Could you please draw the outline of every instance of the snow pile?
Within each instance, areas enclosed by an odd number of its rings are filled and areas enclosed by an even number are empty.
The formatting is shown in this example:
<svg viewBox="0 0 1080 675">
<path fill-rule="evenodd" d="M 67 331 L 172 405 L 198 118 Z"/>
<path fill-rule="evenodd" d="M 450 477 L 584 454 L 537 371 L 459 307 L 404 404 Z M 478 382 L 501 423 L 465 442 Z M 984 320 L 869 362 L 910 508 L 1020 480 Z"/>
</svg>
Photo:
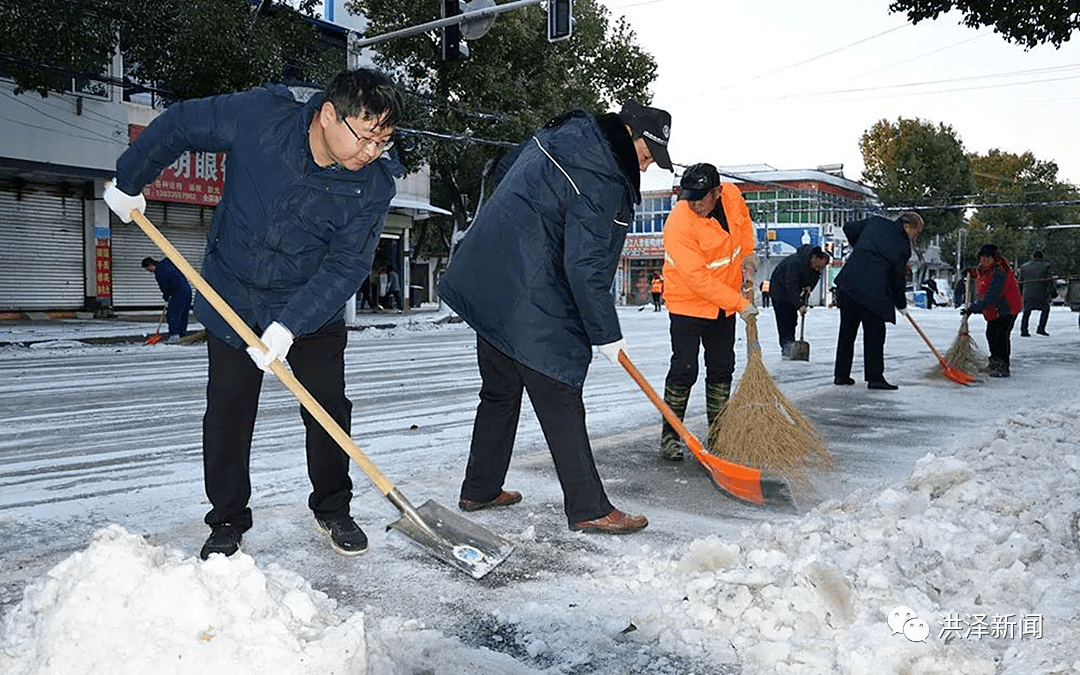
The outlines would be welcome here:
<svg viewBox="0 0 1080 675">
<path fill-rule="evenodd" d="M 239 554 L 227 559 L 219 555 L 206 562 L 147 544 L 142 538 L 114 525 L 96 532 L 88 549 L 74 554 L 53 568 L 45 578 L 28 586 L 18 607 L 4 617 L 0 639 L 0 671 L 6 675 L 63 675 L 205 673 L 209 675 L 247 673 L 342 675 L 363 673 L 367 670 L 363 614 L 340 618 L 334 601 L 316 591 L 302 578 L 273 564 L 260 571 L 250 556 Z"/>
<path fill-rule="evenodd" d="M 1080 671 L 1080 653 L 1074 639 L 1080 632 L 1080 563 L 1072 518 L 1080 503 L 1080 458 L 1075 440 L 1080 430 L 1080 405 L 1060 412 L 1041 411 L 1009 419 L 1002 428 L 966 442 L 947 458 L 928 455 L 919 461 L 907 482 L 876 494 L 854 493 L 842 501 L 828 501 L 801 519 L 748 528 L 737 542 L 723 542 L 711 535 L 688 548 L 621 557 L 612 570 L 609 593 L 668 598 L 645 615 L 635 617 L 637 640 L 655 641 L 673 653 L 717 663 L 739 659 L 746 674 L 895 673 L 930 674 L 1071 673 Z M 888 624 L 889 613 L 898 607 L 909 608 L 927 625 L 929 635 L 897 633 Z"/>
</svg>

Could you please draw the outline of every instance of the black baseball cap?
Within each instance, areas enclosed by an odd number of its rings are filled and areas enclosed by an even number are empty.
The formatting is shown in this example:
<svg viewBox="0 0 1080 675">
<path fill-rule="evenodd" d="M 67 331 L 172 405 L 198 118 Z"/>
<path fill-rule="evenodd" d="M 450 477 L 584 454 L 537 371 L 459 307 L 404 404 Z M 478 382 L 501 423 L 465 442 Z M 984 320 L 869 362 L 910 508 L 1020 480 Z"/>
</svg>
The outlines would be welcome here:
<svg viewBox="0 0 1080 675">
<path fill-rule="evenodd" d="M 709 191 L 721 184 L 720 176 L 716 167 L 708 163 L 698 163 L 687 168 L 680 180 L 680 188 L 679 199 L 694 201 L 704 198 Z"/>
<path fill-rule="evenodd" d="M 667 147 L 670 135 L 671 116 L 667 111 L 643 105 L 633 99 L 629 99 L 624 103 L 619 115 L 620 119 L 634 131 L 634 136 L 644 138 L 656 164 L 662 168 L 671 171 L 672 166 Z"/>
</svg>

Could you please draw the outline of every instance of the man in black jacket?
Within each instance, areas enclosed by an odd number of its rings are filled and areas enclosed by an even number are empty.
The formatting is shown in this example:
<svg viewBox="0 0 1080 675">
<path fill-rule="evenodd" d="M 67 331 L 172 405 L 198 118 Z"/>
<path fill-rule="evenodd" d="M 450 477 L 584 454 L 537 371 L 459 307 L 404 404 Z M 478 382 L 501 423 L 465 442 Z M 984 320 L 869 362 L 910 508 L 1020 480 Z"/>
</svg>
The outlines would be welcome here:
<svg viewBox="0 0 1080 675">
<path fill-rule="evenodd" d="M 895 323 L 895 311 L 906 308 L 905 284 L 907 263 L 911 254 L 911 245 L 923 228 L 923 219 L 915 212 L 905 212 L 894 220 L 875 215 L 865 219 L 851 222 L 844 226 L 844 232 L 853 250 L 835 280 L 840 316 L 840 322 L 834 369 L 834 383 L 838 385 L 854 385 L 851 373 L 855 340 L 861 325 L 863 333 L 864 376 L 869 389 L 894 390 L 898 388 L 884 379 L 884 346 L 886 334 L 886 322 Z"/>
<path fill-rule="evenodd" d="M 774 270 L 769 281 L 769 291 L 772 297 L 782 355 L 786 358 L 790 356 L 791 346 L 795 339 L 795 331 L 799 312 L 806 312 L 810 292 L 818 284 L 821 271 L 831 262 L 831 256 L 819 247 L 807 244 L 800 247 L 792 254 L 783 259 Z"/>
<path fill-rule="evenodd" d="M 640 196 L 640 174 L 653 162 L 670 171 L 667 143 L 670 131 L 670 114 L 630 100 L 619 113 L 596 116 L 578 110 L 559 116 L 519 146 L 515 160 L 456 248 L 452 261 L 439 283 L 440 296 L 477 332 L 477 355 L 482 385 L 459 507 L 466 511 L 513 505 L 522 499 L 521 493 L 503 490 L 515 439 L 523 391 L 527 391 L 549 446 L 564 495 L 564 510 L 571 530 L 620 534 L 644 529 L 648 519 L 619 511 L 609 501 L 596 468 L 586 429 L 582 389 L 595 345 L 614 364 L 625 347 L 610 290 L 626 234 Z"/>
</svg>

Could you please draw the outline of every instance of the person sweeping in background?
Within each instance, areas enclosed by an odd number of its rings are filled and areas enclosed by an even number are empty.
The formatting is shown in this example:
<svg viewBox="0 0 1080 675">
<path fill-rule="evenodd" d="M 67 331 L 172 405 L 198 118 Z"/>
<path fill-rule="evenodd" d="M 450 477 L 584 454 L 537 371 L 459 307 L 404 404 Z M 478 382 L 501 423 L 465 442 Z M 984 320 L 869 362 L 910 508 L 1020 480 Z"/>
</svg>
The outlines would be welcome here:
<svg viewBox="0 0 1080 675">
<path fill-rule="evenodd" d="M 812 289 L 818 284 L 821 271 L 831 262 L 831 256 L 819 247 L 807 244 L 799 247 L 796 252 L 786 257 L 777 265 L 770 278 L 769 288 L 772 298 L 782 356 L 786 358 L 790 358 L 799 313 L 805 313 Z"/>
<path fill-rule="evenodd" d="M 997 245 L 985 244 L 979 249 L 976 288 L 978 299 L 962 311 L 967 314 L 981 313 L 987 322 L 986 335 L 990 354 L 987 374 L 991 377 L 1010 377 L 1011 331 L 1023 306 L 1020 290 L 1012 270 L 1008 263 L 1001 255 Z"/>
<path fill-rule="evenodd" d="M 171 260 L 164 258 L 158 261 L 151 257 L 145 257 L 141 263 L 142 268 L 153 274 L 164 299 L 167 303 L 167 317 L 169 334 L 167 342 L 174 343 L 186 335 L 193 298 L 192 290 L 187 280 Z"/>
</svg>

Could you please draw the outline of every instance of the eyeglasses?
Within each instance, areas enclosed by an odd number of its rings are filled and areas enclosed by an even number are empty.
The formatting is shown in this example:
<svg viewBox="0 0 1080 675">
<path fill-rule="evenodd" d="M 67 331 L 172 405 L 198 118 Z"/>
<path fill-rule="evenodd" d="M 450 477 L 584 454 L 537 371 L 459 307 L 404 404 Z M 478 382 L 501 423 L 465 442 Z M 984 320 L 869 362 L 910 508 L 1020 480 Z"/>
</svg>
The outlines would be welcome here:
<svg viewBox="0 0 1080 675">
<path fill-rule="evenodd" d="M 387 136 L 383 141 L 377 141 L 373 138 L 365 137 L 360 136 L 351 126 L 343 116 L 342 121 L 348 129 L 354 136 L 361 147 L 365 147 L 372 146 L 380 154 L 389 150 L 394 146 L 394 142 L 391 136 Z"/>
</svg>

